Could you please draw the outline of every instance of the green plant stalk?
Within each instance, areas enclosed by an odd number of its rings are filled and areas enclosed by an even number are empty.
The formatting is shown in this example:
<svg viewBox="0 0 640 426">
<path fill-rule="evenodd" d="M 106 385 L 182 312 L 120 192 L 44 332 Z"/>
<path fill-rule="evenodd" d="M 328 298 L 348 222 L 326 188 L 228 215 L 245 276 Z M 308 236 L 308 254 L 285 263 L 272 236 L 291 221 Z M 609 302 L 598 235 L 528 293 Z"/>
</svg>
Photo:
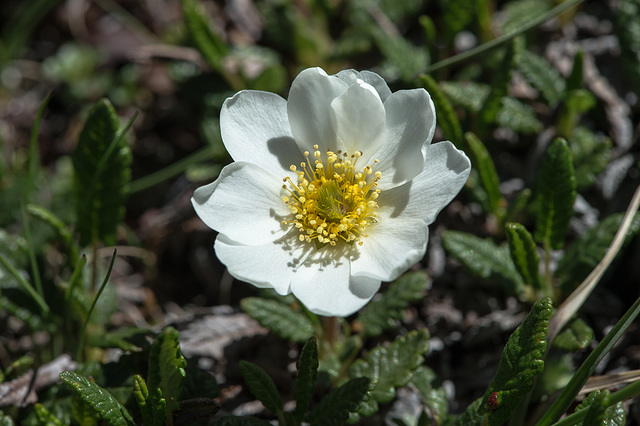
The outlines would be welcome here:
<svg viewBox="0 0 640 426">
<path fill-rule="evenodd" d="M 28 155 L 27 184 L 25 189 L 26 199 L 30 200 L 31 193 L 35 185 L 37 160 L 39 156 L 38 145 L 38 136 L 40 123 L 45 109 L 50 99 L 52 91 L 50 91 L 43 100 L 36 114 L 30 137 L 29 151 Z"/>
<path fill-rule="evenodd" d="M 585 0 L 568 0 L 560 4 L 549 11 L 533 19 L 528 23 L 516 31 L 503 35 L 488 42 L 471 49 L 438 62 L 429 66 L 425 69 L 424 73 L 429 73 L 465 61 L 482 54 L 511 40 L 516 37 L 540 25 L 546 21 L 583 2 Z"/>
<path fill-rule="evenodd" d="M 640 298 L 638 298 L 632 306 L 604 338 L 587 358 L 574 375 L 539 421 L 536 426 L 547 426 L 558 420 L 561 415 L 565 413 L 582 387 L 593 372 L 598 364 L 606 354 L 615 344 L 640 313 Z"/>
<path fill-rule="evenodd" d="M 618 403 L 640 395 L 640 380 L 639 380 L 610 395 L 609 406 L 612 406 Z M 570 426 L 582 422 L 588 411 L 586 408 L 582 410 L 574 413 L 553 424 L 555 426 Z"/>
<path fill-rule="evenodd" d="M 70 323 L 69 318 L 70 306 L 69 306 L 72 294 L 78 282 L 80 282 L 80 278 L 82 270 L 86 263 L 87 259 L 86 255 L 83 254 L 77 264 L 73 272 L 69 282 L 69 285 L 66 291 L 64 302 L 64 317 L 65 331 L 67 336 L 70 336 Z"/>
<path fill-rule="evenodd" d="M 84 322 L 81 329 L 79 337 L 79 342 L 76 355 L 76 360 L 81 361 L 81 357 L 83 350 L 86 328 L 89 322 L 90 318 L 99 298 L 105 287 L 110 277 L 116 257 L 117 253 L 115 248 L 105 277 L 100 287 L 88 312 Z M 96 259 L 94 259 L 95 264 Z"/>
<path fill-rule="evenodd" d="M 156 185 L 162 182 L 182 173 L 190 166 L 198 163 L 211 157 L 213 153 L 213 147 L 207 146 L 184 158 L 158 171 L 136 180 L 130 183 L 129 188 L 130 194 L 136 193 Z"/>
<path fill-rule="evenodd" d="M 37 291 L 44 301 L 45 297 L 42 285 L 41 279 L 34 248 L 32 239 L 27 215 L 25 207 L 23 202 L 21 200 L 20 205 L 21 214 L 23 222 L 24 232 L 26 240 L 27 240 L 30 264 L 34 282 Z"/>
<path fill-rule="evenodd" d="M 0 262 L 5 268 L 9 274 L 13 276 L 23 288 L 34 300 L 37 303 L 41 310 L 43 315 L 47 315 L 50 311 L 50 309 L 44 299 L 38 294 L 30 283 L 26 281 L 7 259 L 0 253 Z"/>
</svg>

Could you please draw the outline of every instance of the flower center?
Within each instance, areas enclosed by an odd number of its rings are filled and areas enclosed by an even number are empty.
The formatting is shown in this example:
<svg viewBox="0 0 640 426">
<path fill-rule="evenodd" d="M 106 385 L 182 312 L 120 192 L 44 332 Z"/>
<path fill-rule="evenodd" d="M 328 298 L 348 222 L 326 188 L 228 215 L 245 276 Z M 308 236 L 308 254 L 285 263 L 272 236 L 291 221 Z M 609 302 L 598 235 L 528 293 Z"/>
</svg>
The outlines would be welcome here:
<svg viewBox="0 0 640 426">
<path fill-rule="evenodd" d="M 299 240 L 308 242 L 315 241 L 319 247 L 329 244 L 333 246 L 339 241 L 350 243 L 357 241 L 359 245 L 363 244 L 361 238 L 367 237 L 366 229 L 376 222 L 378 204 L 376 203 L 380 190 L 376 189 L 378 180 L 382 177 L 380 172 L 373 172 L 371 165 L 367 165 L 358 172 L 356 164 L 363 152 L 358 151 L 351 155 L 341 151 L 326 151 L 325 160 L 315 144 L 314 163 L 310 159 L 308 150 L 304 154 L 306 161 L 300 164 L 301 171 L 294 164 L 289 168 L 297 174 L 297 184 L 288 177 L 284 178 L 283 188 L 290 192 L 290 197 L 284 196 L 283 200 L 289 207 L 295 219 L 282 221 L 283 224 L 293 224 L 300 231 Z"/>
</svg>

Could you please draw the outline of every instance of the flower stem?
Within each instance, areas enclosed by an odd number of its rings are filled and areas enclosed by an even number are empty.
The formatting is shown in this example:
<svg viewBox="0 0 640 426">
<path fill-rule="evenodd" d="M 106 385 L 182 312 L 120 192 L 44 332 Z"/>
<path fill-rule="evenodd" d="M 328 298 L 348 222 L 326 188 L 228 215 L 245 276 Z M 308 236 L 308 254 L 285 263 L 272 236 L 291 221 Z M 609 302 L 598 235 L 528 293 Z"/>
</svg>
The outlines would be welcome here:
<svg viewBox="0 0 640 426">
<path fill-rule="evenodd" d="M 327 343 L 332 350 L 333 350 L 339 326 L 336 317 L 324 317 L 323 319 L 324 339 L 323 343 Z"/>
</svg>

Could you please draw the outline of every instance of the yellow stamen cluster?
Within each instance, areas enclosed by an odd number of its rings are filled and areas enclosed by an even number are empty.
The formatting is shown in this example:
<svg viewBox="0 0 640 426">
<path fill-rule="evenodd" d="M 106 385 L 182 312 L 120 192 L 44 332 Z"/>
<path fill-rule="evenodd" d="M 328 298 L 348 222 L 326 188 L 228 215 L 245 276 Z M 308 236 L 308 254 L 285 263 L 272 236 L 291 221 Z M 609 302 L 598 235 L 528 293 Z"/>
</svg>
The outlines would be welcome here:
<svg viewBox="0 0 640 426">
<path fill-rule="evenodd" d="M 291 194 L 282 198 L 289 207 L 294 219 L 282 221 L 283 224 L 292 224 L 300 231 L 299 240 L 309 242 L 314 241 L 322 245 L 329 244 L 334 246 L 340 241 L 351 243 L 355 241 L 360 245 L 364 244 L 360 238 L 369 236 L 364 231 L 376 221 L 378 204 L 376 203 L 380 190 L 376 189 L 378 180 L 382 177 L 380 172 L 373 172 L 371 165 L 367 165 L 358 171 L 355 165 L 363 153 L 358 151 L 351 155 L 341 151 L 326 151 L 326 165 L 316 144 L 314 145 L 313 164 L 308 151 L 304 153 L 306 161 L 300 164 L 301 170 L 293 164 L 290 169 L 297 174 L 297 184 L 288 177 L 284 178 L 283 188 Z"/>
</svg>

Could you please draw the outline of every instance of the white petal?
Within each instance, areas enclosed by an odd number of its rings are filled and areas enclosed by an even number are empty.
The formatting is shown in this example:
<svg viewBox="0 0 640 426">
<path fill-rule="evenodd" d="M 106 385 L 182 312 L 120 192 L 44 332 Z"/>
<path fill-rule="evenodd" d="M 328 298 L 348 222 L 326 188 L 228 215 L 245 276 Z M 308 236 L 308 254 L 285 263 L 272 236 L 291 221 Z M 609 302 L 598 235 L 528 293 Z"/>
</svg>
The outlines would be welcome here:
<svg viewBox="0 0 640 426">
<path fill-rule="evenodd" d="M 383 104 L 374 88 L 360 80 L 349 87 L 346 92 L 333 100 L 331 104 L 331 119 L 337 136 L 347 153 L 351 154 L 357 151 L 361 151 L 365 154 L 362 159 L 365 163 L 385 142 L 385 109 Z"/>
<path fill-rule="evenodd" d="M 287 102 L 279 96 L 273 93 L 257 91 L 241 91 L 225 101 L 222 108 L 220 121 L 221 133 L 224 144 L 231 157 L 236 161 L 247 161 L 258 165 L 267 170 L 283 169 L 288 173 L 290 165 L 299 163 L 303 157 L 293 138 L 287 115 Z"/>
<path fill-rule="evenodd" d="M 348 85 L 339 78 L 327 75 L 321 68 L 309 68 L 301 72 L 294 80 L 288 97 L 287 108 L 289 120 L 293 135 L 301 151 L 308 151 L 313 152 L 313 145 L 317 144 L 322 153 L 328 149 L 335 150 L 342 149 L 338 144 L 330 116 L 331 112 L 330 105 L 333 99 L 345 92 Z"/>
<path fill-rule="evenodd" d="M 433 223 L 437 215 L 461 190 L 468 178 L 471 168 L 470 162 L 465 154 L 448 141 L 444 141 L 424 147 L 425 160 L 424 171 L 409 182 L 401 186 L 386 191 L 382 191 L 378 199 L 380 222 L 386 218 L 421 219 L 427 224 Z"/>
<path fill-rule="evenodd" d="M 291 288 L 294 295 L 311 311 L 319 315 L 344 317 L 356 312 L 370 300 L 380 287 L 380 280 L 366 277 L 350 277 L 349 260 L 343 259 L 342 261 L 326 264 L 307 261 L 296 271 L 292 279 Z"/>
<path fill-rule="evenodd" d="M 387 135 L 386 142 L 375 156 L 381 161 L 374 169 L 382 172 L 382 178 L 379 183 L 379 189 L 392 188 L 412 179 L 421 172 L 424 164 L 424 158 L 421 150 L 424 145 L 430 143 L 435 130 L 435 110 L 429 94 L 423 89 L 413 89 L 394 92 L 385 102 Z"/>
<path fill-rule="evenodd" d="M 198 215 L 207 225 L 237 242 L 244 244 L 257 245 L 272 241 L 284 235 L 288 228 L 280 222 L 291 213 L 281 198 L 282 179 L 275 176 L 256 165 L 244 162 L 235 162 L 225 167 L 216 181 L 211 184 L 198 188 L 194 193 L 192 200 L 193 205 Z"/>
<path fill-rule="evenodd" d="M 352 69 L 340 71 L 336 76 L 350 85 L 354 84 L 359 79 L 374 87 L 383 102 L 391 95 L 391 91 L 384 79 L 377 74 L 373 72 L 365 70 L 359 72 Z"/>
<path fill-rule="evenodd" d="M 363 243 L 356 258 L 352 258 L 351 273 L 357 276 L 365 276 L 387 281 L 391 281 L 395 279 L 410 267 L 421 260 L 425 254 L 428 237 L 428 229 L 426 224 L 420 219 L 407 220 L 387 218 L 382 219 L 368 230 L 369 236 L 362 239 Z"/>
<path fill-rule="evenodd" d="M 292 255 L 286 244 L 281 240 L 273 241 L 263 245 L 244 245 L 234 242 L 223 235 L 218 235 L 214 247 L 216 254 L 222 263 L 226 265 L 230 274 L 238 279 L 252 284 L 260 288 L 273 288 L 278 294 L 285 295 L 290 293 L 289 283 L 293 274 L 293 269 L 291 265 Z"/>
</svg>

